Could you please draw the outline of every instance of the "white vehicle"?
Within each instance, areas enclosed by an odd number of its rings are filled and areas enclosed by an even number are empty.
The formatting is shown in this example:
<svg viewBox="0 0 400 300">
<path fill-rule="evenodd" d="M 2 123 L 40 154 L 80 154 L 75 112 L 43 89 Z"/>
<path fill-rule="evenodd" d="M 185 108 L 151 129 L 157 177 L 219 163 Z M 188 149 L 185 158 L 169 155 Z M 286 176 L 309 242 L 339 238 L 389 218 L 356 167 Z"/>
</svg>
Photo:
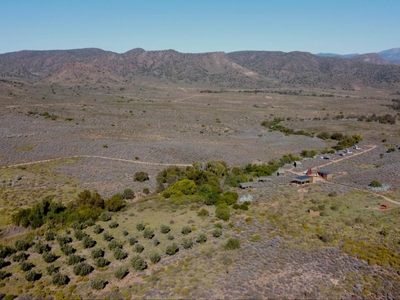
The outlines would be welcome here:
<svg viewBox="0 0 400 300">
<path fill-rule="evenodd" d="M 358 145 L 354 145 L 356 146 L 353 146 L 353 149 L 357 150 L 361 150 L 361 149 Z"/>
<path fill-rule="evenodd" d="M 343 152 L 347 154 L 352 154 L 352 153 L 349 149 L 345 149 Z"/>
</svg>

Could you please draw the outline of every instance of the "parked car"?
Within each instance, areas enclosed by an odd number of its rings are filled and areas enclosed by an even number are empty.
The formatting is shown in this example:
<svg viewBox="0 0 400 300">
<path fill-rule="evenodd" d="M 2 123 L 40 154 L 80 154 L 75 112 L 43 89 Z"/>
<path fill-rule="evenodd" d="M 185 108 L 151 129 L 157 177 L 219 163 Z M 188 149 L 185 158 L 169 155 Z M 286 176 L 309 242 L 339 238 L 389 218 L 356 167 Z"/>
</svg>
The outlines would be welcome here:
<svg viewBox="0 0 400 300">
<path fill-rule="evenodd" d="M 361 150 L 361 149 L 358 145 L 354 145 L 356 146 L 353 146 L 353 149 L 357 150 Z"/>
</svg>

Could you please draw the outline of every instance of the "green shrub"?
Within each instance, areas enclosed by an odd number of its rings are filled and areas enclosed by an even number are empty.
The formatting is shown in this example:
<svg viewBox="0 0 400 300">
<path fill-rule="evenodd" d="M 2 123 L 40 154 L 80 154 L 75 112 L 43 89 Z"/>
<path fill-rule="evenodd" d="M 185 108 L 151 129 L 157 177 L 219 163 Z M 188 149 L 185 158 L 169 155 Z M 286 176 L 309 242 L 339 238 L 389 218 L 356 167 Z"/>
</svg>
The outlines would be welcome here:
<svg viewBox="0 0 400 300">
<path fill-rule="evenodd" d="M 69 255 L 66 261 L 66 264 L 69 265 L 75 265 L 84 261 L 85 259 L 82 257 L 78 255 L 74 254 L 70 255 Z"/>
<path fill-rule="evenodd" d="M 86 226 L 90 227 L 88 226 L 94 226 L 95 224 L 94 220 L 91 218 L 90 217 L 87 221 L 86 220 L 84 224 L 85 228 Z"/>
<path fill-rule="evenodd" d="M 111 250 L 118 248 L 122 248 L 123 247 L 121 243 L 115 240 L 113 240 L 108 244 L 108 248 Z"/>
<path fill-rule="evenodd" d="M 113 253 L 113 254 L 115 258 L 115 259 L 120 260 L 125 259 L 128 255 L 128 253 L 119 248 L 116 248 Z"/>
<path fill-rule="evenodd" d="M 36 281 L 40 279 L 41 278 L 41 274 L 34 271 L 35 270 L 32 270 L 28 271 L 25 275 L 25 279 L 30 282 Z"/>
<path fill-rule="evenodd" d="M 126 199 L 134 199 L 135 197 L 134 191 L 132 189 L 128 188 L 126 189 L 125 189 L 123 193 L 123 197 Z"/>
<path fill-rule="evenodd" d="M 29 242 L 24 240 L 17 240 L 15 243 L 15 249 L 18 251 L 26 251 L 31 247 L 32 243 Z"/>
<path fill-rule="evenodd" d="M 132 245 L 136 244 L 138 242 L 137 238 L 133 237 L 130 237 L 129 240 L 129 244 Z"/>
<path fill-rule="evenodd" d="M 246 211 L 249 210 L 249 202 L 245 201 L 247 202 L 242 203 L 239 207 L 239 209 Z"/>
<path fill-rule="evenodd" d="M 377 180 L 373 180 L 369 185 L 369 186 L 374 187 L 382 187 L 382 183 L 381 182 Z"/>
<path fill-rule="evenodd" d="M 45 234 L 45 240 L 48 241 L 53 241 L 56 237 L 56 233 L 55 233 L 52 231 L 46 231 Z"/>
<path fill-rule="evenodd" d="M 169 226 L 165 225 L 161 225 L 160 228 L 161 233 L 166 234 L 170 232 L 171 228 Z"/>
<path fill-rule="evenodd" d="M 74 222 L 69 226 L 75 230 L 81 230 L 85 228 L 87 227 L 82 223 L 78 222 Z"/>
<path fill-rule="evenodd" d="M 153 244 L 154 246 L 158 246 L 160 243 L 158 239 L 156 238 L 154 239 L 153 240 Z"/>
<path fill-rule="evenodd" d="M 95 246 L 96 245 L 96 241 L 91 238 L 90 236 L 86 236 L 83 240 L 83 246 L 86 250 L 86 248 L 91 248 Z"/>
<path fill-rule="evenodd" d="M 53 262 L 59 258 L 60 257 L 55 254 L 56 253 L 49 252 L 44 252 L 42 256 L 43 260 L 47 263 L 49 263 Z"/>
<path fill-rule="evenodd" d="M 16 252 L 16 250 L 8 246 L 0 245 L 0 258 L 4 258 L 3 259 L 7 257 Z"/>
<path fill-rule="evenodd" d="M 59 267 L 57 267 L 52 264 L 53 265 L 48 265 L 46 268 L 46 270 L 48 274 L 48 275 L 52 275 L 59 272 Z"/>
<path fill-rule="evenodd" d="M 205 217 L 209 216 L 209 212 L 205 209 L 203 207 L 198 213 L 197 215 L 201 217 Z"/>
<path fill-rule="evenodd" d="M 142 172 L 136 172 L 134 175 L 134 181 L 143 182 L 149 180 L 149 176 L 146 172 L 140 171 Z"/>
<path fill-rule="evenodd" d="M 1 270 L 0 271 L 0 280 L 3 280 L 4 279 L 12 276 L 12 274 L 8 272 Z"/>
<path fill-rule="evenodd" d="M 137 243 L 138 244 L 135 244 L 134 250 L 138 253 L 139 253 L 143 252 L 144 248 L 141 244 Z"/>
<path fill-rule="evenodd" d="M 72 254 L 75 253 L 76 250 L 72 247 L 72 245 L 67 244 L 63 244 L 60 248 L 61 251 L 66 255 L 67 255 L 67 256 Z"/>
<path fill-rule="evenodd" d="M 327 132 L 325 131 L 320 133 L 316 136 L 319 138 L 323 140 L 327 140 L 331 138 L 331 135 Z"/>
<path fill-rule="evenodd" d="M 110 233 L 106 232 L 104 232 L 103 237 L 104 240 L 106 241 L 110 241 L 114 239 L 114 238 Z"/>
<path fill-rule="evenodd" d="M 64 235 L 62 236 L 57 236 L 57 241 L 61 247 L 63 244 L 67 244 L 72 242 L 72 238 L 68 236 Z"/>
<path fill-rule="evenodd" d="M 142 194 L 148 195 L 150 192 L 149 188 L 145 187 L 147 188 L 143 188 L 142 192 L 144 193 Z"/>
<path fill-rule="evenodd" d="M 99 217 L 100 220 L 104 222 L 106 222 L 110 220 L 111 220 L 111 213 L 106 211 L 104 212 L 102 212 Z"/>
<path fill-rule="evenodd" d="M 161 256 L 156 252 L 152 252 L 149 256 L 150 261 L 155 264 L 156 263 L 160 261 L 161 260 Z"/>
<path fill-rule="evenodd" d="M 177 244 L 175 243 L 174 243 L 170 244 L 170 245 L 166 247 L 166 254 L 171 255 L 173 255 L 179 251 L 179 248 Z"/>
<path fill-rule="evenodd" d="M 139 231 L 143 231 L 145 228 L 145 224 L 142 222 L 138 222 L 136 225 L 136 229 Z"/>
<path fill-rule="evenodd" d="M 12 260 L 15 262 L 21 262 L 26 260 L 29 256 L 30 255 L 24 252 L 20 252 L 20 253 L 15 254 L 12 256 Z"/>
<path fill-rule="evenodd" d="M 129 273 L 128 268 L 124 267 L 119 267 L 114 273 L 115 277 L 118 279 L 122 279 Z"/>
<path fill-rule="evenodd" d="M 152 228 L 148 227 L 146 227 L 143 232 L 143 237 L 147 239 L 152 239 L 154 235 L 154 230 Z"/>
<path fill-rule="evenodd" d="M 115 221 L 112 221 L 109 225 L 109 228 L 116 228 L 120 225 Z"/>
<path fill-rule="evenodd" d="M 74 235 L 77 240 L 82 241 L 87 235 L 86 233 L 79 229 L 77 231 L 76 229 Z"/>
<path fill-rule="evenodd" d="M 86 263 L 82 262 L 79 263 L 73 266 L 73 272 L 75 275 L 82 276 L 86 276 L 92 272 L 93 271 L 93 267 Z"/>
<path fill-rule="evenodd" d="M 90 285 L 92 289 L 99 290 L 104 289 L 108 282 L 104 279 L 99 278 L 95 278 L 91 280 Z"/>
<path fill-rule="evenodd" d="M 187 249 L 192 248 L 193 244 L 193 242 L 191 238 L 183 238 L 182 241 L 182 245 L 184 249 Z"/>
<path fill-rule="evenodd" d="M 141 271 L 147 268 L 147 264 L 143 258 L 137 255 L 131 259 L 131 264 L 135 271 Z"/>
<path fill-rule="evenodd" d="M 95 266 L 101 268 L 108 266 L 111 263 L 103 257 L 99 257 L 94 260 L 94 262 Z"/>
<path fill-rule="evenodd" d="M 57 273 L 53 275 L 52 279 L 52 283 L 55 285 L 60 286 L 68 284 L 70 280 L 68 276 L 62 274 L 58 272 Z"/>
<path fill-rule="evenodd" d="M 200 233 L 197 238 L 196 241 L 198 243 L 205 243 L 207 241 L 207 237 L 206 234 L 202 233 Z"/>
<path fill-rule="evenodd" d="M 95 225 L 93 228 L 93 232 L 96 234 L 98 234 L 102 233 L 104 229 L 99 225 Z"/>
<path fill-rule="evenodd" d="M 167 237 L 168 240 L 174 240 L 174 236 L 173 235 L 169 233 Z"/>
<path fill-rule="evenodd" d="M 0 258 L 0 269 L 2 269 L 2 268 L 7 266 L 11 264 L 9 261 L 6 261 L 2 258 Z"/>
<path fill-rule="evenodd" d="M 220 204 L 216 207 L 215 214 L 216 212 L 216 217 L 222 220 L 227 221 L 230 219 L 230 211 L 229 207 L 225 204 Z"/>
<path fill-rule="evenodd" d="M 123 236 L 125 236 L 129 235 L 129 232 L 125 230 L 122 231 Z"/>
<path fill-rule="evenodd" d="M 35 267 L 35 265 L 33 263 L 25 261 L 24 261 L 20 263 L 20 266 L 21 270 L 27 272 L 25 271 L 30 271 L 31 269 Z"/>
<path fill-rule="evenodd" d="M 48 244 L 46 244 L 41 241 L 39 241 L 34 245 L 33 250 L 35 253 L 42 254 L 44 252 L 48 252 L 52 249 L 51 248 Z"/>
<path fill-rule="evenodd" d="M 239 249 L 241 246 L 239 239 L 235 238 L 229 238 L 227 242 L 224 247 L 225 250 L 230 250 Z"/>
<path fill-rule="evenodd" d="M 126 206 L 127 203 L 126 202 L 123 195 L 118 193 L 118 194 L 113 195 L 113 196 L 105 201 L 105 209 L 112 212 L 116 212 L 119 211 Z"/>
<path fill-rule="evenodd" d="M 105 250 L 98 248 L 94 248 L 96 249 L 92 249 L 91 253 L 91 257 L 94 259 L 101 257 L 104 257 L 105 252 L 103 251 Z"/>
<path fill-rule="evenodd" d="M 184 226 L 181 231 L 182 234 L 187 235 L 190 233 L 191 233 L 192 230 L 190 226 Z"/>
</svg>

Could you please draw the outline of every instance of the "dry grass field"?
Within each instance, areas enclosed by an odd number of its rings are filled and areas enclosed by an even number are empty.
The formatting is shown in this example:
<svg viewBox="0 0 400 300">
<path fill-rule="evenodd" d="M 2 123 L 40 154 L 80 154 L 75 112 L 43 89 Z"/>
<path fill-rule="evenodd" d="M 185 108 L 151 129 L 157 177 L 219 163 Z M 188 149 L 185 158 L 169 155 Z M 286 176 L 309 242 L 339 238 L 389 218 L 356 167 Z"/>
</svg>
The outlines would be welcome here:
<svg viewBox="0 0 400 300">
<path fill-rule="evenodd" d="M 69 299 L 73 298 L 92 299 L 153 298 L 301 299 L 400 298 L 400 238 L 398 225 L 400 206 L 400 131 L 398 121 L 393 125 L 376 122 L 357 121 L 353 116 L 397 114 L 390 107 L 396 91 L 362 88 L 351 90 L 284 87 L 257 92 L 235 89 L 205 91 L 204 87 L 186 86 L 162 83 L 140 83 L 108 86 L 95 82 L 90 86 L 69 85 L 20 84 L 0 81 L 0 174 L 1 244 L 10 245 L 24 237 L 46 243 L 43 235 L 48 229 L 47 225 L 35 230 L 11 227 L 11 215 L 21 208 L 28 208 L 48 195 L 63 203 L 74 200 L 83 189 L 97 190 L 105 199 L 130 187 L 137 196 L 122 212 L 113 213 L 111 221 L 96 223 L 117 240 L 128 255 L 126 259 L 117 260 L 102 233 L 94 234 L 92 226 L 81 229 L 96 241 L 94 248 L 102 248 L 110 265 L 96 268 L 87 276 L 76 276 L 56 241 L 46 241 L 59 258 L 52 264 L 71 279 L 69 283 L 59 287 L 53 284 L 42 256 L 29 248 L 27 260 L 35 265 L 34 269 L 42 274 L 40 279 L 29 283 L 18 262 L 6 258 L 11 263 L 1 269 L 14 275 L 0 280 L 0 293 L 45 299 Z M 248 211 L 231 210 L 231 220 L 224 222 L 215 217 L 215 207 L 197 203 L 170 203 L 157 193 L 156 175 L 170 165 L 191 165 L 197 162 L 224 161 L 231 167 L 243 167 L 249 163 L 262 164 L 290 153 L 299 156 L 302 150 L 322 151 L 335 145 L 336 141 L 318 139 L 316 135 L 324 131 L 361 135 L 360 149 L 343 157 L 332 153 L 329 160 L 321 159 L 321 155 L 305 160 L 295 169 L 287 165 L 285 176 L 272 176 L 267 183 L 255 183 L 251 190 L 231 189 L 243 196 L 252 196 L 254 200 Z M 309 168 L 330 171 L 334 179 L 300 187 L 291 185 L 289 181 Z M 55 229 L 58 235 L 70 236 L 77 253 L 93 266 L 95 262 L 89 249 L 85 249 L 69 227 Z M 269 121 L 281 117 L 283 125 L 295 130 L 303 130 L 315 136 L 288 135 L 261 126 L 262 121 Z M 135 271 L 130 262 L 135 255 L 142 255 L 148 266 L 144 271 Z M 181 228 L 188 226 L 193 230 L 188 236 L 194 240 L 192 249 L 184 249 Z M 138 221 L 154 229 L 155 237 L 147 239 L 135 228 Z M 367 188 L 371 180 L 378 180 L 389 188 L 384 192 L 374 192 Z M 239 238 L 242 248 L 235 250 L 223 250 L 229 238 Z M 108 282 L 103 290 L 91 289 L 91 282 L 98 277 Z M 149 173 L 149 180 L 144 182 L 133 181 L 133 175 L 141 170 Z M 144 246 L 144 252 L 138 254 L 128 240 L 134 237 Z M 180 247 L 175 255 L 165 254 L 165 248 L 174 242 Z M 129 273 L 122 279 L 117 279 L 114 274 L 119 267 L 126 267 Z M 174 241 L 159 231 L 162 224 L 170 226 Z M 150 263 L 150 255 L 153 251 L 161 255 L 159 263 Z M 196 239 L 201 233 L 207 236 L 207 242 L 196 244 Z M 202 218 L 196 213 L 203 207 L 211 214 Z M 221 226 L 222 236 L 214 238 L 213 231 Z M 381 211 L 378 206 L 390 203 L 391 210 Z M 310 216 L 309 209 L 320 212 L 320 216 Z M 115 228 L 108 227 L 114 221 L 119 225 Z M 144 188 L 149 188 L 150 195 L 143 194 Z M 369 249 L 369 253 L 361 253 L 363 248 Z"/>
</svg>

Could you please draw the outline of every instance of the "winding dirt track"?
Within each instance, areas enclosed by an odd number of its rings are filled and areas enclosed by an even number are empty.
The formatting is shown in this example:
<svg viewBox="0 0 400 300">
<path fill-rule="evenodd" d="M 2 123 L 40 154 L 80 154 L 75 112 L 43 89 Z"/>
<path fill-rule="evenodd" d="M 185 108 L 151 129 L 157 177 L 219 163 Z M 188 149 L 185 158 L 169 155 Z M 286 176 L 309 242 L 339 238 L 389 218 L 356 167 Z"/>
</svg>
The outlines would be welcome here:
<svg viewBox="0 0 400 300">
<path fill-rule="evenodd" d="M 96 158 L 110 160 L 120 161 L 138 164 L 147 165 L 169 166 L 177 166 L 182 167 L 193 166 L 190 164 L 172 164 L 160 163 L 148 162 L 133 160 L 117 158 L 108 157 L 92 155 L 78 155 L 76 156 L 62 157 L 50 159 L 34 161 L 3 166 L 1 168 L 5 169 L 6 168 L 22 166 L 27 165 L 37 164 L 49 162 L 66 159 L 77 158 Z"/>
</svg>

